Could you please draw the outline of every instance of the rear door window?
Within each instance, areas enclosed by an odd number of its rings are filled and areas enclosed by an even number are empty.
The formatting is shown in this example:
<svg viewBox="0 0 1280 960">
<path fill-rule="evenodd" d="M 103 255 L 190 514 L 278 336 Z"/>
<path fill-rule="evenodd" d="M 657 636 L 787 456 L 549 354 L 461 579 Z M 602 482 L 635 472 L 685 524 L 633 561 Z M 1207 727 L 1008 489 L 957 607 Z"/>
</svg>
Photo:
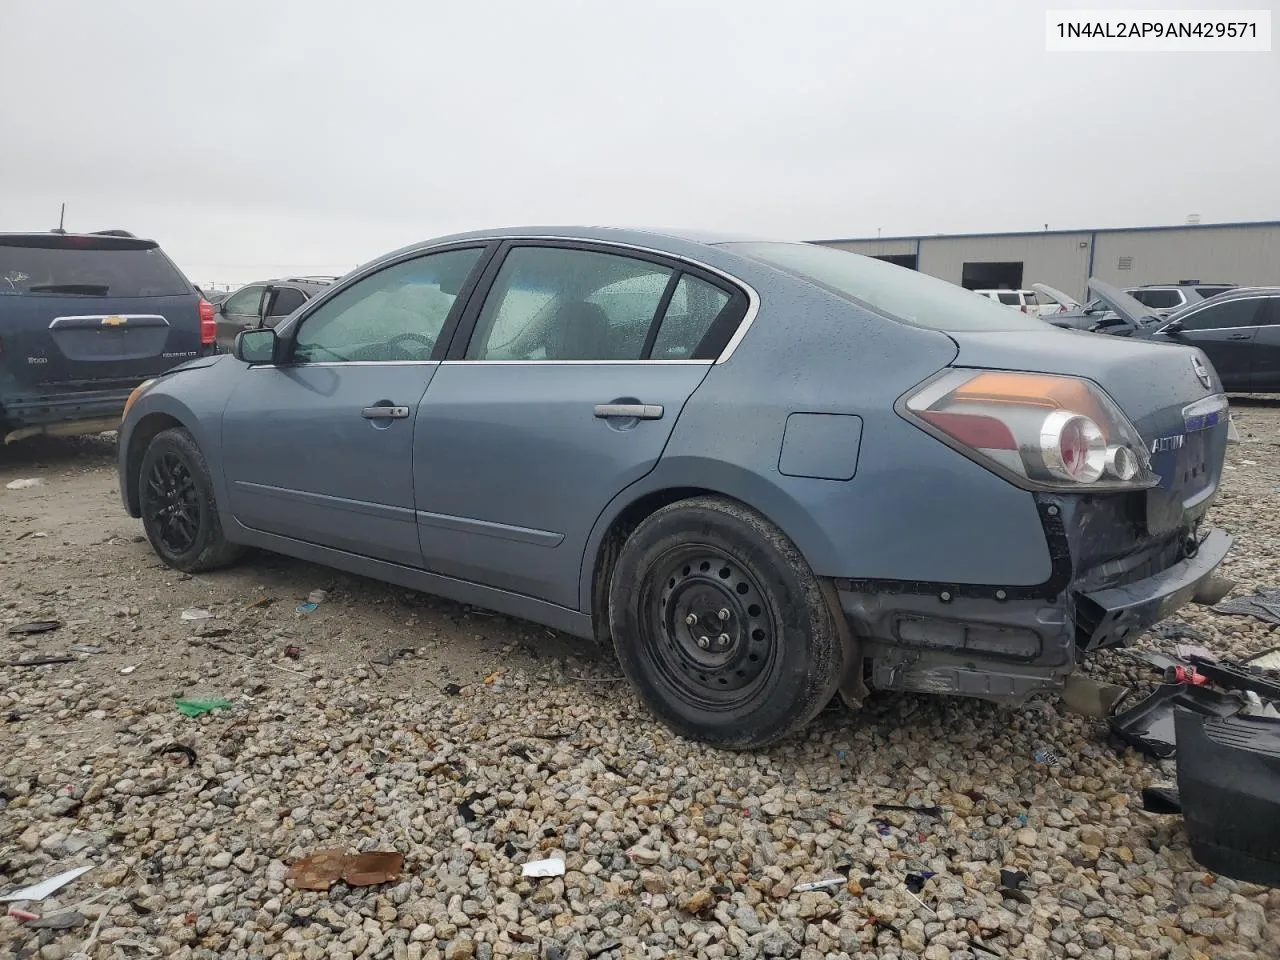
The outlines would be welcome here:
<svg viewBox="0 0 1280 960">
<path fill-rule="evenodd" d="M 482 308 L 468 349 L 467 360 L 640 360 L 674 271 L 668 267 L 638 258 L 587 250 L 531 246 L 513 248 L 507 255 Z"/>
<path fill-rule="evenodd" d="M 1153 309 L 1170 309 L 1181 305 L 1185 301 L 1181 291 L 1157 289 L 1137 289 L 1129 292 L 1132 297 L 1144 305 Z"/>
<path fill-rule="evenodd" d="M 61 246 L 9 244 L 0 239 L 0 295 L 127 298 L 195 295 L 194 289 L 156 246 L 109 246 L 92 238 L 60 238 Z"/>
<path fill-rule="evenodd" d="M 1263 308 L 1257 319 L 1258 326 L 1280 326 L 1280 296 L 1272 296 L 1265 299 Z"/>
<path fill-rule="evenodd" d="M 1259 309 L 1264 302 L 1263 298 L 1247 298 L 1211 305 L 1191 313 L 1184 317 L 1182 323 L 1184 330 L 1210 330 L 1256 326 L 1258 322 Z"/>
<path fill-rule="evenodd" d="M 294 288 L 279 288 L 276 292 L 270 315 L 277 317 L 287 316 L 302 305 L 306 299 L 302 292 Z"/>
<path fill-rule="evenodd" d="M 1019 294 L 1011 292 L 1002 292 L 997 295 L 1000 303 L 1012 306 L 1019 306 L 1021 302 Z"/>
<path fill-rule="evenodd" d="M 1195 288 L 1197 293 L 1202 297 L 1208 299 L 1234 288 L 1227 286 L 1200 286 Z"/>
</svg>

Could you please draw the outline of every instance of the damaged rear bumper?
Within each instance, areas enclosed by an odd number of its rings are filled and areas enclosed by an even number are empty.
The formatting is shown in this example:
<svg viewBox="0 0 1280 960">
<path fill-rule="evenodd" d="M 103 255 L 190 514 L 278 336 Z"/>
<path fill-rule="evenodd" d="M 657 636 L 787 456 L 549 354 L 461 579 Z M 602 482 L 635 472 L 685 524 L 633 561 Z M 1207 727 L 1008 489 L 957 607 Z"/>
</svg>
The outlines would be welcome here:
<svg viewBox="0 0 1280 960">
<path fill-rule="evenodd" d="M 1018 703 L 1036 693 L 1059 691 L 1082 653 L 1127 643 L 1195 597 L 1204 589 L 1233 542 L 1225 531 L 1213 529 L 1179 559 L 1159 571 L 1121 585 L 1097 587 L 1072 577 L 1068 566 L 1061 579 L 1044 590 L 975 586 L 876 583 L 872 581 L 834 580 L 840 608 L 860 642 L 868 686 L 878 689 L 951 694 Z"/>
<path fill-rule="evenodd" d="M 1232 545 L 1233 538 L 1222 529 L 1212 529 L 1199 544 L 1194 554 L 1156 574 L 1132 583 L 1094 591 L 1073 593 L 1078 643 L 1085 652 L 1125 644 L 1151 625 L 1169 616 L 1180 607 L 1192 600 L 1212 576 Z"/>
</svg>

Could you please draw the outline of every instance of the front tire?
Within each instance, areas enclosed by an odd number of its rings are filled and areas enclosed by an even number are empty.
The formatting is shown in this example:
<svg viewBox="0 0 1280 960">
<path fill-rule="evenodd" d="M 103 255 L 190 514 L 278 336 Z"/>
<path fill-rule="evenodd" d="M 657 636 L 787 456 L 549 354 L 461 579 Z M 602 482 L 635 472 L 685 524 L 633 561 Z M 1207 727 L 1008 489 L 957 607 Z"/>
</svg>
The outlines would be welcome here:
<svg viewBox="0 0 1280 960">
<path fill-rule="evenodd" d="M 652 712 L 682 735 L 726 748 L 751 750 L 772 744 L 807 724 L 833 697 L 844 667 L 843 645 L 818 580 L 793 543 L 767 519 L 736 501 L 702 496 L 663 507 L 641 523 L 624 544 L 609 585 L 609 622 L 621 668 Z"/>
<path fill-rule="evenodd" d="M 158 433 L 147 447 L 139 466 L 139 497 L 145 533 L 157 555 L 169 566 L 187 573 L 204 572 L 228 565 L 240 556 L 243 548 L 225 539 L 216 505 L 210 471 L 193 437 L 184 428 L 171 428 Z"/>
</svg>

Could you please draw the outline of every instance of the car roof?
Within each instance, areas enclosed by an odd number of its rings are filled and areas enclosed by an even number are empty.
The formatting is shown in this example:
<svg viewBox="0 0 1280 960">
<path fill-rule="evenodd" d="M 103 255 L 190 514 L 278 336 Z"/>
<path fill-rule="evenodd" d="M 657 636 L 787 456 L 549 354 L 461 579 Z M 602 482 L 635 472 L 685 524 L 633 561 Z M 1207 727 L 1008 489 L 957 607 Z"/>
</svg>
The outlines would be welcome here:
<svg viewBox="0 0 1280 960">
<path fill-rule="evenodd" d="M 84 233 L 71 233 L 55 231 L 0 232 L 0 243 L 56 249 L 61 248 L 74 248 L 77 241 L 92 244 L 100 249 L 146 249 L 155 248 L 160 245 L 154 240 L 138 237 L 123 230 L 110 230 Z"/>
<path fill-rule="evenodd" d="M 1280 296 L 1280 286 L 1257 286 L 1255 287 L 1235 287 L 1200 302 L 1220 302 L 1233 299 L 1263 296 Z"/>
<path fill-rule="evenodd" d="M 760 241 L 777 241 L 779 238 L 734 234 L 695 229 L 670 229 L 616 226 L 554 225 L 524 225 L 526 226 L 495 227 L 450 234 L 411 244 L 386 255 L 390 257 L 447 243 L 474 240 L 513 239 L 559 239 L 614 242 L 640 246 L 668 241 L 705 246 L 715 246 L 726 243 Z"/>
<path fill-rule="evenodd" d="M 1124 288 L 1129 290 L 1146 289 L 1178 289 L 1203 286 L 1212 287 L 1237 287 L 1235 283 L 1195 280 L 1184 280 L 1175 282 L 1161 283 L 1151 283 Z"/>
<path fill-rule="evenodd" d="M 340 278 L 332 277 L 306 276 L 308 277 L 284 277 L 251 281 L 242 285 L 237 290 L 252 286 L 263 286 L 267 285 L 280 286 L 288 285 L 299 288 L 313 296 L 329 287 Z"/>
<path fill-rule="evenodd" d="M 1185 305 L 1168 316 L 1165 320 L 1170 320 L 1178 318 L 1209 305 L 1214 305 L 1235 300 L 1263 296 L 1280 296 L 1280 286 L 1259 286 L 1257 287 L 1234 287 L 1212 297 L 1207 298 Z"/>
</svg>

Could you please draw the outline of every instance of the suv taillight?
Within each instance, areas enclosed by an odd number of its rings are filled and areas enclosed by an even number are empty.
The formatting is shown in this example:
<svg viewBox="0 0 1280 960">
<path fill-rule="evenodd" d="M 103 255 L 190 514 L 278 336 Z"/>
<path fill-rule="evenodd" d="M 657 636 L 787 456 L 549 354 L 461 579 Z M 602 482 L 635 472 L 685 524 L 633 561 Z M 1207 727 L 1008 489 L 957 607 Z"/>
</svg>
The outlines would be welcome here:
<svg viewBox="0 0 1280 960">
<path fill-rule="evenodd" d="M 199 302 L 199 309 L 201 340 L 202 345 L 207 346 L 215 343 L 216 339 L 217 328 L 213 305 L 202 297 Z"/>
</svg>

